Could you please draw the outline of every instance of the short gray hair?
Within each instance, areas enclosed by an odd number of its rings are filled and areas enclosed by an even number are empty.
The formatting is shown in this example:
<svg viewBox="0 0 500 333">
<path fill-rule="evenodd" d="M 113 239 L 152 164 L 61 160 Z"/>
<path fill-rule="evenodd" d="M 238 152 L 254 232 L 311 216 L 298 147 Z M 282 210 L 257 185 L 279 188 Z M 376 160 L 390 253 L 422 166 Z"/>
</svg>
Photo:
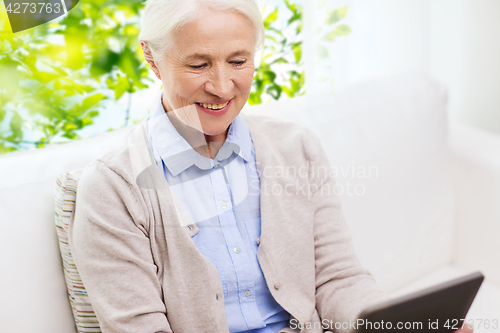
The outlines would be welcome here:
<svg viewBox="0 0 500 333">
<path fill-rule="evenodd" d="M 255 0 L 147 0 L 145 8 L 142 16 L 142 27 L 139 36 L 139 40 L 146 43 L 150 50 L 153 57 L 159 60 L 168 50 L 171 46 L 172 41 L 171 37 L 173 33 L 184 25 L 202 17 L 209 9 L 217 10 L 232 11 L 243 15 L 252 26 L 255 32 L 256 50 L 263 48 L 265 36 L 265 32 L 260 10 Z"/>
</svg>

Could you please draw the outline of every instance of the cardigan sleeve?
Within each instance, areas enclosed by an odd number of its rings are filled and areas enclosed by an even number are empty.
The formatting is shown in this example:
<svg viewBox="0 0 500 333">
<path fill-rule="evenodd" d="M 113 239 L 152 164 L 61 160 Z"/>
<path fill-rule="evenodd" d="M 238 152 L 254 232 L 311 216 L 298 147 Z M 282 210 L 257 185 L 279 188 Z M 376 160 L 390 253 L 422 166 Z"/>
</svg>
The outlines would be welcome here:
<svg viewBox="0 0 500 333">
<path fill-rule="evenodd" d="M 157 276 L 157 267 L 153 260 L 148 234 L 148 223 L 144 209 L 139 201 L 137 191 L 131 185 L 98 159 L 83 172 L 78 184 L 74 219 L 69 228 L 69 241 L 77 267 L 100 325 L 103 333 L 143 333 L 172 332 L 166 316 L 166 308 L 163 301 L 161 284 Z"/>
<path fill-rule="evenodd" d="M 316 284 L 316 307 L 321 318 L 332 322 L 348 323 L 357 319 L 357 315 L 368 305 L 387 300 L 388 296 L 379 289 L 372 274 L 362 266 L 354 250 L 351 239 L 351 235 L 344 218 L 341 207 L 341 200 L 334 190 L 335 181 L 331 172 L 310 172 L 309 177 L 311 188 L 311 202 L 314 207 L 314 233 Z M 309 130 L 304 143 L 311 167 L 317 170 L 331 170 L 331 165 L 318 137 L 312 131 Z M 335 331 L 335 326 L 327 329 L 337 332 L 348 332 L 343 329 Z"/>
</svg>

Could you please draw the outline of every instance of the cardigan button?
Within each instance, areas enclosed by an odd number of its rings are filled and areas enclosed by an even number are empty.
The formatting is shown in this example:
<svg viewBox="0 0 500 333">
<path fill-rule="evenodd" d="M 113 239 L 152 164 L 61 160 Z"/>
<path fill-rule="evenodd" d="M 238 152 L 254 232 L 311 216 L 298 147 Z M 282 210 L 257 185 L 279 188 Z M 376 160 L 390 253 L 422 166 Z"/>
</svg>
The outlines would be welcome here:
<svg viewBox="0 0 500 333">
<path fill-rule="evenodd" d="M 274 287 L 277 291 L 281 286 L 281 284 L 279 283 L 275 283 Z"/>
</svg>

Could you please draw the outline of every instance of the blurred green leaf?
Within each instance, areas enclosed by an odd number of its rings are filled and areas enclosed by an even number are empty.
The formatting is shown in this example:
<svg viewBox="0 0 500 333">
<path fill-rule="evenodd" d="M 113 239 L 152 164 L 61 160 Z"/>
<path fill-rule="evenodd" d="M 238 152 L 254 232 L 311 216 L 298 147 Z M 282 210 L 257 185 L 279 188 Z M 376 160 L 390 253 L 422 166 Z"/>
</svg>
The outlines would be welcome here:
<svg viewBox="0 0 500 333">
<path fill-rule="evenodd" d="M 342 7 L 329 12 L 324 24 L 331 25 L 338 23 L 340 20 L 344 19 L 347 13 L 347 7 Z"/>
<path fill-rule="evenodd" d="M 97 116 L 99 115 L 99 111 L 93 110 L 95 111 L 91 111 L 88 113 L 88 117 L 92 118 Z"/>
<path fill-rule="evenodd" d="M 13 111 L 13 116 L 10 122 L 9 126 L 12 133 L 12 138 L 16 140 L 19 140 L 23 138 L 23 133 L 22 128 L 23 120 L 19 114 L 20 113 Z"/>
<path fill-rule="evenodd" d="M 90 67 L 90 71 L 93 76 L 97 76 L 102 75 L 106 73 L 109 73 L 118 62 L 120 55 L 112 51 L 105 46 L 100 46 L 102 47 L 97 48 L 92 55 L 92 61 Z"/>
<path fill-rule="evenodd" d="M 262 103 L 266 101 L 279 99 L 283 96 L 283 92 L 290 97 L 298 96 L 304 93 L 304 81 L 294 78 L 292 72 L 303 71 L 302 51 L 302 3 L 297 0 L 283 0 L 289 12 L 283 13 L 290 16 L 284 21 L 279 19 L 283 14 L 276 9 L 265 19 L 266 37 L 266 44 L 263 51 L 261 62 L 256 68 L 252 89 L 248 102 L 252 105 Z M 282 24 L 286 22 L 286 26 L 283 30 Z"/>
<path fill-rule="evenodd" d="M 280 97 L 282 92 L 282 88 L 278 85 L 277 84 L 273 84 L 267 88 L 266 92 L 276 100 L 278 100 Z"/>
<path fill-rule="evenodd" d="M 265 28 L 267 29 L 273 22 L 275 22 L 278 17 L 278 8 L 276 8 L 272 13 L 267 16 L 263 23 Z"/>
<path fill-rule="evenodd" d="M 333 41 L 336 37 L 341 36 L 348 35 L 352 31 L 350 27 L 346 25 L 339 25 L 332 31 L 325 36 L 324 35 L 323 40 L 329 41 Z"/>
<path fill-rule="evenodd" d="M 249 96 L 249 100 L 248 101 L 250 105 L 254 105 L 261 104 L 262 102 L 261 94 L 255 92 L 251 92 Z"/>
<path fill-rule="evenodd" d="M 115 94 L 115 98 L 116 100 L 120 99 L 122 95 L 126 92 L 130 90 L 130 84 L 129 80 L 125 77 L 119 77 L 116 83 L 114 90 Z"/>
<path fill-rule="evenodd" d="M 143 0 L 97 0 L 90 2 L 81 2 L 74 9 L 57 21 L 35 27 L 27 33 L 3 36 L 0 40 L 0 108 L 1 112 L 0 133 L 1 154 L 16 150 L 20 150 L 35 146 L 40 148 L 51 144 L 55 138 L 79 139 L 78 131 L 92 124 L 107 100 L 106 96 L 114 96 L 116 101 L 126 92 L 132 92 L 146 88 L 152 80 L 144 61 L 141 49 L 137 39 L 139 33 L 140 13 L 144 6 Z M 30 136 L 39 136 L 39 141 L 23 141 L 23 131 L 31 131 Z"/>
<path fill-rule="evenodd" d="M 5 154 L 19 150 L 16 147 L 8 146 L 5 145 L 5 143 L 0 141 L 0 155 Z"/>
<path fill-rule="evenodd" d="M 278 58 L 269 63 L 269 65 L 278 64 L 282 63 L 285 64 L 289 63 L 290 62 L 283 57 L 279 57 L 281 58 Z"/>
<path fill-rule="evenodd" d="M 326 47 L 322 45 L 318 45 L 317 50 L 318 57 L 321 59 L 327 58 L 329 54 L 328 49 Z"/>
<path fill-rule="evenodd" d="M 296 42 L 298 43 L 293 43 L 292 46 L 293 51 L 295 58 L 296 63 L 298 63 L 301 61 L 302 57 L 302 42 Z"/>
<path fill-rule="evenodd" d="M 153 80 L 151 72 L 145 61 L 138 40 L 140 21 L 140 13 L 144 6 L 144 0 L 95 0 L 90 2 L 81 2 L 71 11 L 56 21 L 33 28 L 29 33 L 2 36 L 0 46 L 0 154 L 32 147 L 45 147 L 62 138 L 69 140 L 79 139 L 79 132 L 94 122 L 107 103 L 119 100 L 125 94 L 130 94 L 148 87 Z M 266 39 L 260 63 L 256 67 L 249 103 L 257 104 L 282 98 L 299 96 L 305 92 L 302 34 L 302 24 L 303 6 L 300 0 L 283 0 L 285 6 L 283 10 L 276 8 L 264 18 Z M 346 16 L 346 7 L 327 12 L 327 25 L 336 24 Z M 347 26 L 340 25 L 335 29 L 324 37 L 328 40 L 350 32 Z M 24 137 L 38 137 L 36 141 L 25 141 Z M 124 120 L 129 118 L 128 110 L 123 113 Z M 326 47 L 319 56 L 327 55 Z M 25 135 L 25 131 L 29 131 L 31 135 Z M 131 122 L 140 121 L 132 118 Z"/>
<path fill-rule="evenodd" d="M 301 10 L 301 6 L 297 4 L 295 4 L 288 0 L 284 0 L 286 5 L 287 6 L 289 10 L 291 10 L 294 15 L 299 13 Z"/>
<path fill-rule="evenodd" d="M 323 8 L 326 3 L 326 0 L 322 0 L 315 3 L 315 9 L 318 10 Z"/>
<path fill-rule="evenodd" d="M 81 110 L 86 111 L 94 107 L 101 101 L 106 98 L 106 96 L 100 93 L 86 97 L 82 102 L 81 105 Z"/>
<path fill-rule="evenodd" d="M 83 118 L 82 119 L 82 127 L 89 126 L 87 125 L 93 124 L 93 120 L 91 118 L 87 117 Z"/>
<path fill-rule="evenodd" d="M 62 68 L 51 64 L 46 64 L 49 66 L 58 74 L 63 77 L 67 76 L 67 72 Z"/>
<path fill-rule="evenodd" d="M 73 130 L 78 129 L 78 126 L 74 125 L 76 124 L 70 123 L 66 123 L 64 127 L 64 131 L 67 132 L 69 132 Z"/>
</svg>

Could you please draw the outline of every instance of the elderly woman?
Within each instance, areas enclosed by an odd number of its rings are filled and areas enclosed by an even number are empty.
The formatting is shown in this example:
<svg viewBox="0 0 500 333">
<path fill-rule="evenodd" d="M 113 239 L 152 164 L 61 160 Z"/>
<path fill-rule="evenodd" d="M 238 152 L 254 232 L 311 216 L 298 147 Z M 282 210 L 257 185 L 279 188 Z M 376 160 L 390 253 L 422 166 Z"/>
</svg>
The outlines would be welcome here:
<svg viewBox="0 0 500 333">
<path fill-rule="evenodd" d="M 254 55 L 265 39 L 259 8 L 253 0 L 148 0 L 143 16 L 143 25 L 140 38 L 145 57 L 155 74 L 163 82 L 163 91 L 155 109 L 146 120 L 135 126 L 125 143 L 89 165 L 80 178 L 74 219 L 69 235 L 74 258 L 104 333 L 207 332 L 252 332 L 257 333 L 347 331 L 346 325 L 368 304 L 388 299 L 377 287 L 371 274 L 360 265 L 351 245 L 350 235 L 342 216 L 340 202 L 333 190 L 334 181 L 328 172 L 320 172 L 330 165 L 317 137 L 300 125 L 271 118 L 239 114 L 249 97 L 254 71 Z"/>
</svg>

